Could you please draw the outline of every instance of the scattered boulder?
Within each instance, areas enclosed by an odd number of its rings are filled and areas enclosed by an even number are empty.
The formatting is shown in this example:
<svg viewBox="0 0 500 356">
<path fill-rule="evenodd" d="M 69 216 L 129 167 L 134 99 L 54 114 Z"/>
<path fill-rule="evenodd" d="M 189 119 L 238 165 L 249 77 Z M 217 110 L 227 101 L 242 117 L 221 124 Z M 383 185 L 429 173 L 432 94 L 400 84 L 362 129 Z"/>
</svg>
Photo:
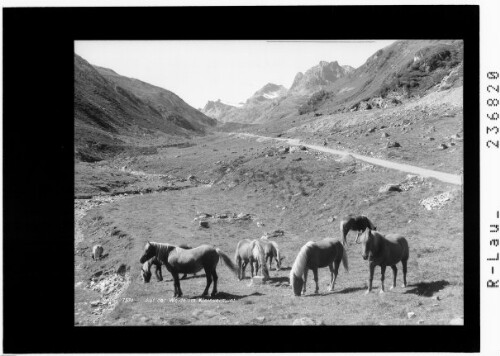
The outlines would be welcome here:
<svg viewBox="0 0 500 356">
<path fill-rule="evenodd" d="M 435 139 L 434 137 L 428 137 L 427 140 L 432 141 L 436 140 Z"/>
<path fill-rule="evenodd" d="M 386 146 L 388 148 L 401 147 L 401 145 L 397 142 L 393 142 L 389 141 Z"/>
<path fill-rule="evenodd" d="M 409 320 L 410 319 L 411 319 L 415 317 L 417 315 L 413 312 L 408 312 L 407 316 Z"/>
<path fill-rule="evenodd" d="M 372 129 L 371 127 L 368 131 L 368 133 L 372 133 L 375 132 L 376 128 L 374 126 Z"/>
<path fill-rule="evenodd" d="M 439 149 L 443 150 L 448 148 L 449 147 L 445 144 L 443 143 L 439 145 L 438 148 Z"/>
<path fill-rule="evenodd" d="M 379 189 L 379 193 L 384 193 L 392 191 L 401 192 L 402 190 L 400 184 L 386 184 Z"/>
<path fill-rule="evenodd" d="M 193 175 L 189 175 L 187 178 L 187 180 L 196 180 L 196 177 Z"/>
<path fill-rule="evenodd" d="M 259 323 L 263 323 L 266 319 L 265 316 L 258 316 L 260 317 L 256 317 L 255 320 L 255 321 Z"/>
<path fill-rule="evenodd" d="M 252 278 L 251 285 L 261 285 L 265 284 L 265 278 L 262 276 L 257 276 L 257 275 Z"/>
<path fill-rule="evenodd" d="M 292 159 L 292 161 L 301 161 L 302 159 L 303 158 L 300 157 Z"/>
<path fill-rule="evenodd" d="M 209 228 L 209 224 L 208 221 L 200 221 L 199 224 L 199 226 L 205 228 Z"/>
<path fill-rule="evenodd" d="M 391 136 L 386 132 L 382 132 L 381 137 L 384 138 Z"/>
<path fill-rule="evenodd" d="M 449 201 L 451 201 L 454 197 L 454 193 L 451 191 L 449 191 L 432 197 L 430 197 L 422 200 L 420 203 L 422 205 L 428 210 L 440 209 L 447 205 Z"/>
<path fill-rule="evenodd" d="M 281 237 L 284 236 L 285 232 L 282 230 L 279 229 L 269 233 L 267 231 L 264 236 L 266 236 L 266 239 L 269 238 Z"/>
<path fill-rule="evenodd" d="M 116 274 L 121 275 L 122 275 L 122 276 L 126 274 L 126 273 L 129 268 L 130 267 L 126 267 L 128 266 L 124 264 L 121 264 L 116 271 Z"/>
<path fill-rule="evenodd" d="M 341 157 L 341 158 L 337 160 L 338 162 L 349 163 L 355 163 L 356 161 L 356 160 L 353 156 L 349 154 L 346 154 Z"/>
</svg>

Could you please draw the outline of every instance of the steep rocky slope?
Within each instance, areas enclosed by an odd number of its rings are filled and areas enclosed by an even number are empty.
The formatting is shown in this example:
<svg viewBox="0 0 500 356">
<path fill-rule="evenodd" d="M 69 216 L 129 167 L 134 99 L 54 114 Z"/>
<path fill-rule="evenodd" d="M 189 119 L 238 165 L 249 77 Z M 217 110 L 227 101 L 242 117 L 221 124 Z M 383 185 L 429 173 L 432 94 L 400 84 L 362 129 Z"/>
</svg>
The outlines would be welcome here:
<svg viewBox="0 0 500 356">
<path fill-rule="evenodd" d="M 216 120 L 209 118 L 188 105 L 173 93 L 137 80 L 121 76 L 109 69 L 95 67 L 79 56 L 75 54 L 74 71 L 74 106 L 75 150 L 76 158 L 85 161 L 96 161 L 116 154 L 125 150 L 138 149 L 137 139 L 161 136 L 175 140 L 179 138 L 202 134 L 209 128 L 216 124 Z"/>
</svg>

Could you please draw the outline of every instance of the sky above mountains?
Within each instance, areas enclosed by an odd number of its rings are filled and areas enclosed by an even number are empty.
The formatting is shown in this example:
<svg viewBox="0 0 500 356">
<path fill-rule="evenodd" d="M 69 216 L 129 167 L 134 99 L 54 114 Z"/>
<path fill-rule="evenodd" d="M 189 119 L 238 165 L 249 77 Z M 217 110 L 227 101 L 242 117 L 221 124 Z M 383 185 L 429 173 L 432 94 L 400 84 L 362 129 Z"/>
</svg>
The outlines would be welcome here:
<svg viewBox="0 0 500 356">
<path fill-rule="evenodd" d="M 190 105 L 196 108 L 203 108 L 208 101 L 220 99 L 225 103 L 234 105 L 243 102 L 268 83 L 280 84 L 290 88 L 296 74 L 307 70 L 323 61 L 338 61 L 340 65 L 349 65 L 356 68 L 363 64 L 370 55 L 374 54 L 377 50 L 392 44 L 395 40 L 372 41 L 363 41 L 75 41 L 75 52 L 92 64 L 111 69 L 121 75 L 138 79 L 174 92 Z"/>
</svg>

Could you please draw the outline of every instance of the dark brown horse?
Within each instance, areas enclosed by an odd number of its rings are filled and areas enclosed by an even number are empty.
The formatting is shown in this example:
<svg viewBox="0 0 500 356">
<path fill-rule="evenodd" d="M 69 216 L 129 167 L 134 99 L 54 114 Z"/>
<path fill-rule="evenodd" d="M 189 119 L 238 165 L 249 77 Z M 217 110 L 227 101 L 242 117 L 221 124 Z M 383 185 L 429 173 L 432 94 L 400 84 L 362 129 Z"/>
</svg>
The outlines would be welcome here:
<svg viewBox="0 0 500 356">
<path fill-rule="evenodd" d="M 306 286 L 308 270 L 312 268 L 316 286 L 315 293 L 319 292 L 318 281 L 318 268 L 329 267 L 331 274 L 331 281 L 329 290 L 333 291 L 338 273 L 340 262 L 342 261 L 344 267 L 348 272 L 348 261 L 346 252 L 341 241 L 337 239 L 330 238 L 326 238 L 317 242 L 310 241 L 303 246 L 299 252 L 292 267 L 290 274 L 290 283 L 296 296 L 300 296 L 301 294 L 306 292 Z"/>
<path fill-rule="evenodd" d="M 193 248 L 188 245 L 184 243 L 182 245 L 181 243 L 178 247 L 185 249 L 191 249 Z M 182 278 L 180 279 L 183 280 L 187 278 L 187 274 L 184 274 Z M 192 274 L 195 275 L 196 275 L 196 273 Z"/>
<path fill-rule="evenodd" d="M 154 266 L 155 268 L 155 275 L 158 281 L 162 281 L 163 280 L 161 267 L 162 266 L 160 261 L 159 261 L 156 257 L 156 256 L 145 262 L 144 263 L 141 270 L 144 283 L 149 283 L 152 275 L 151 271 L 151 267 Z M 185 249 L 190 249 L 193 247 L 191 247 L 186 244 L 180 244 L 178 247 Z M 184 274 L 184 275 L 181 279 L 181 280 L 186 279 L 187 275 L 188 274 Z M 193 274 L 196 275 L 196 273 Z"/>
<path fill-rule="evenodd" d="M 344 217 L 340 222 L 340 229 L 342 234 L 344 247 L 346 244 L 346 237 L 349 231 L 357 231 L 356 244 L 360 235 L 363 232 L 368 228 L 372 230 L 376 230 L 376 226 L 364 215 L 355 215 L 351 214 Z"/>
<path fill-rule="evenodd" d="M 189 250 L 180 248 L 174 245 L 152 242 L 147 242 L 144 248 L 144 252 L 140 259 L 140 263 L 143 263 L 155 256 L 167 269 L 171 273 L 174 280 L 174 297 L 181 297 L 182 293 L 180 285 L 179 273 L 195 273 L 204 269 L 207 280 L 207 284 L 202 296 L 206 296 L 213 280 L 214 283 L 213 289 L 211 295 L 214 296 L 217 294 L 217 283 L 218 277 L 216 271 L 216 267 L 220 257 L 228 267 L 237 275 L 237 268 L 228 256 L 219 249 L 209 245 L 202 245 Z"/>
<path fill-rule="evenodd" d="M 395 265 L 401 261 L 403 269 L 403 287 L 406 287 L 407 262 L 409 257 L 409 246 L 407 240 L 402 236 L 398 234 L 393 234 L 383 235 L 375 231 L 367 229 L 363 235 L 360 241 L 362 245 L 362 258 L 369 261 L 369 286 L 366 294 L 371 291 L 375 266 L 381 266 L 381 288 L 380 293 L 384 293 L 384 283 L 386 266 L 390 266 L 393 271 L 393 283 L 391 289 L 396 286 L 397 266 Z"/>
</svg>

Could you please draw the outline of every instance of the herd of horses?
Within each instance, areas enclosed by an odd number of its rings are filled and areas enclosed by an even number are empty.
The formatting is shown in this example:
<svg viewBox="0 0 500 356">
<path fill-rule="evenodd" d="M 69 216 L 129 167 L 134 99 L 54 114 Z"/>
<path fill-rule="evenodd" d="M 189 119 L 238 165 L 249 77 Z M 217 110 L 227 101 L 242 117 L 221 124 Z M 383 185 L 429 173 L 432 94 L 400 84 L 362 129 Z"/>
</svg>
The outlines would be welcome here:
<svg viewBox="0 0 500 356">
<path fill-rule="evenodd" d="M 356 242 L 362 245 L 362 258 L 369 261 L 369 283 L 367 293 L 371 292 L 375 266 L 381 266 L 381 286 L 380 293 L 384 292 L 385 267 L 390 266 L 393 271 L 393 281 L 391 289 L 396 286 L 397 269 L 396 264 L 402 262 L 403 280 L 403 287 L 406 287 L 407 262 L 409 257 L 409 246 L 407 240 L 399 234 L 391 234 L 383 235 L 377 231 L 376 227 L 365 215 L 349 215 L 341 220 L 340 225 L 342 239 L 328 238 L 316 242 L 310 241 L 303 245 L 297 255 L 290 272 L 290 282 L 294 295 L 299 296 L 306 291 L 306 287 L 308 271 L 312 270 L 315 283 L 315 293 L 319 292 L 318 281 L 318 269 L 328 267 L 331 274 L 329 290 L 333 291 L 341 261 L 346 271 L 348 271 L 348 261 L 346 249 L 347 242 L 346 238 L 349 231 L 357 231 Z M 258 275 L 259 269 L 264 280 L 268 279 L 273 260 L 276 261 L 276 270 L 280 270 L 283 257 L 276 242 L 262 238 L 253 240 L 245 239 L 238 242 L 235 253 L 234 261 L 226 254 L 218 248 L 206 244 L 193 248 L 186 245 L 174 245 L 166 243 L 147 242 L 140 260 L 142 267 L 142 277 L 144 282 L 148 284 L 152 275 L 150 267 L 155 266 L 155 274 L 158 281 L 163 281 L 161 270 L 162 264 L 171 273 L 174 283 L 174 297 L 182 297 L 179 274 L 184 274 L 183 279 L 189 274 L 195 274 L 201 270 L 205 271 L 207 283 L 202 295 L 206 297 L 213 281 L 212 297 L 217 294 L 217 283 L 218 279 L 216 268 L 220 258 L 225 264 L 240 280 L 244 279 L 246 266 L 250 264 L 251 276 Z"/>
</svg>

